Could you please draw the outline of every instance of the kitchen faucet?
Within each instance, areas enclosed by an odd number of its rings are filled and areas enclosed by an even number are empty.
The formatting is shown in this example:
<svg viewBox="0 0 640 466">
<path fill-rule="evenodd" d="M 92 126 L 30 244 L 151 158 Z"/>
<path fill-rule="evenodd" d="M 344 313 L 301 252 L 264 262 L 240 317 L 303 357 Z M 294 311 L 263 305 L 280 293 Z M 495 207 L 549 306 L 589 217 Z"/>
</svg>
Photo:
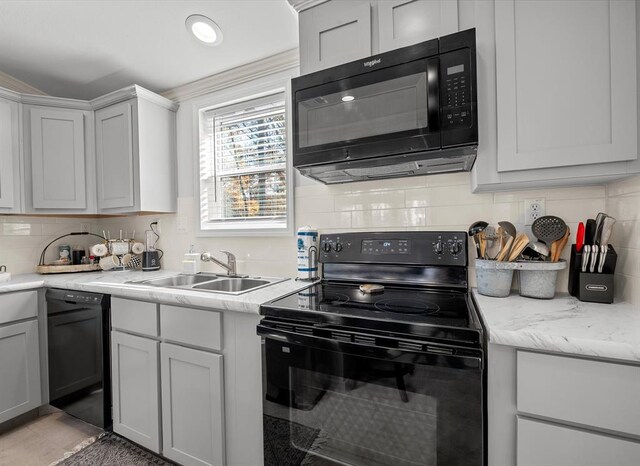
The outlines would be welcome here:
<svg viewBox="0 0 640 466">
<path fill-rule="evenodd" d="M 221 261 L 212 256 L 209 252 L 203 252 L 201 255 L 201 260 L 205 262 L 213 262 L 226 270 L 228 276 L 236 276 L 236 260 L 235 255 L 230 252 L 226 251 L 219 251 L 227 255 L 227 263 Z"/>
</svg>

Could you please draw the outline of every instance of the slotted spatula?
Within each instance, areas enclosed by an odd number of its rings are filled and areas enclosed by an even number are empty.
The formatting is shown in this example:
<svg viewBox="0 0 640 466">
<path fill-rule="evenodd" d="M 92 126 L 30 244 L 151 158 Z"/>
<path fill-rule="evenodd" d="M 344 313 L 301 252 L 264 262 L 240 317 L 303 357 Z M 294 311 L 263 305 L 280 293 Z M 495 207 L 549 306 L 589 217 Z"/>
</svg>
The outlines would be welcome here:
<svg viewBox="0 0 640 466">
<path fill-rule="evenodd" d="M 554 216 L 542 216 L 535 220 L 532 225 L 532 232 L 539 240 L 551 247 L 554 241 L 561 239 L 565 234 L 567 230 L 567 225 L 561 218 Z"/>
</svg>

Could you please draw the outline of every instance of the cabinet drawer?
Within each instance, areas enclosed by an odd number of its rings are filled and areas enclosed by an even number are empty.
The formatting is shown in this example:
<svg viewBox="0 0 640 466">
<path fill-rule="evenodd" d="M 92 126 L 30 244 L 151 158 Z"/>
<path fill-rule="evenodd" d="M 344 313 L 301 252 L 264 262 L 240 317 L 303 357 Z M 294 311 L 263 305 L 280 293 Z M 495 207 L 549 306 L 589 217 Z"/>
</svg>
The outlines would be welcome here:
<svg viewBox="0 0 640 466">
<path fill-rule="evenodd" d="M 551 355 L 518 351 L 517 358 L 517 408 L 519 412 L 542 416 L 636 435 L 640 435 L 640 402 L 638 396 L 640 392 L 640 367 L 628 365 Z"/>
<path fill-rule="evenodd" d="M 29 291 L 25 292 L 0 294 L 0 325 L 14 321 L 37 317 L 38 309 L 37 291 Z"/>
<path fill-rule="evenodd" d="M 139 301 L 117 298 L 111 298 L 111 322 L 112 328 L 128 331 L 151 336 L 158 336 L 158 325 L 157 304 Z"/>
<path fill-rule="evenodd" d="M 600 466 L 604 465 L 631 466 L 640 464 L 640 443 L 618 438 L 526 419 L 518 418 L 517 425 L 517 466 L 538 466 L 543 465 L 566 466 Z"/>
<path fill-rule="evenodd" d="M 161 336 L 165 339 L 186 344 L 220 351 L 222 347 L 221 322 L 221 313 L 213 311 L 193 309 L 167 305 L 160 305 L 160 320 Z"/>
</svg>

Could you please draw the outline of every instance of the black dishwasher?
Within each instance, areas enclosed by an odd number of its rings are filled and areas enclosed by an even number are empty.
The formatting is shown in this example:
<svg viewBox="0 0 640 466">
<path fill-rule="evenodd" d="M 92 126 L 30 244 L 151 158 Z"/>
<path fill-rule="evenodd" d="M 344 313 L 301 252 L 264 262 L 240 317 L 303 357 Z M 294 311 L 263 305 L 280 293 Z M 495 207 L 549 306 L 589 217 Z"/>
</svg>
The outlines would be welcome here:
<svg viewBox="0 0 640 466">
<path fill-rule="evenodd" d="M 47 311 L 49 384 L 50 405 L 58 408 L 79 419 L 107 430 L 112 425 L 111 412 L 111 392 L 109 335 L 110 325 L 109 311 L 110 307 L 110 299 L 108 295 L 59 289 L 48 289 L 46 293 Z"/>
</svg>

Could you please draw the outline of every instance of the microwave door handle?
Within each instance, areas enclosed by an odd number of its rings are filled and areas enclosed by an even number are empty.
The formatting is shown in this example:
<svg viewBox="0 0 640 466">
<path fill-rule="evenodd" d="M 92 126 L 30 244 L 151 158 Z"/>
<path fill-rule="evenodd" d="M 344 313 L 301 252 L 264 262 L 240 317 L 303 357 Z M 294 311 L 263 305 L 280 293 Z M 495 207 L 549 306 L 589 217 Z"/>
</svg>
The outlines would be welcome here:
<svg viewBox="0 0 640 466">
<path fill-rule="evenodd" d="M 428 128 L 429 132 L 434 132 L 440 130 L 440 78 L 440 63 L 439 58 L 435 57 L 428 60 L 427 63 L 427 110 Z"/>
</svg>

